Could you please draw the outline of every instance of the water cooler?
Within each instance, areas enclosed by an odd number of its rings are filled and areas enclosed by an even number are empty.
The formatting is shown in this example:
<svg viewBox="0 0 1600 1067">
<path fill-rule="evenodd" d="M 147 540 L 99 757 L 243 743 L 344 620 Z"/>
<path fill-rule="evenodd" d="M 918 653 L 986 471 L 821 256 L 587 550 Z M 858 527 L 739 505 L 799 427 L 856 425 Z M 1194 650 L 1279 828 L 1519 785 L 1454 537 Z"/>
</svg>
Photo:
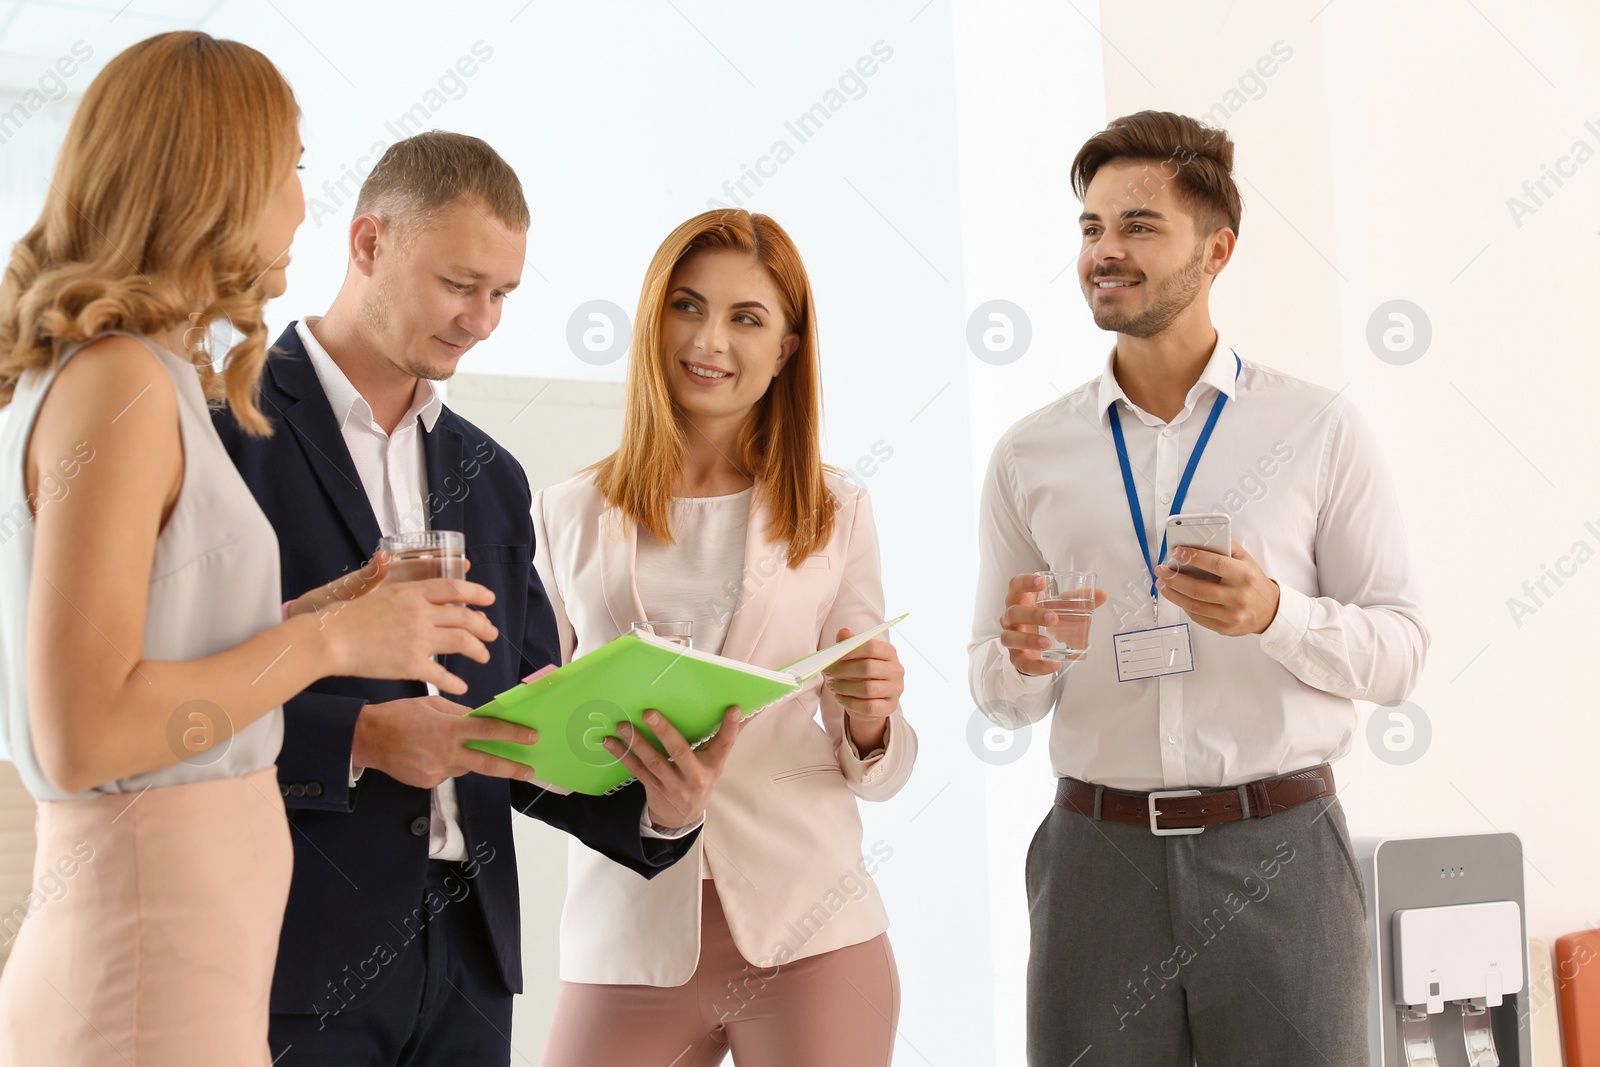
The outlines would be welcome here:
<svg viewBox="0 0 1600 1067">
<path fill-rule="evenodd" d="M 1372 953 L 1369 986 L 1370 1063 L 1375 1067 L 1532 1067 L 1527 946 L 1522 852 L 1519 839 L 1510 833 L 1428 838 L 1358 838 L 1354 844 L 1364 872 Z"/>
</svg>

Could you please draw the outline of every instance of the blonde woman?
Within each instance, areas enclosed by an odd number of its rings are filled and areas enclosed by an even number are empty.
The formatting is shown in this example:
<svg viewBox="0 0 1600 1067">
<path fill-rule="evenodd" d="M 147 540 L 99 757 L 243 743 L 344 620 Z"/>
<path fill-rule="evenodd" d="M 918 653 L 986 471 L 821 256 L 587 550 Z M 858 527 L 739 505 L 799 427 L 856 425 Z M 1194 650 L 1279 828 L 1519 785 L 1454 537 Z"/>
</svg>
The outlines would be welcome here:
<svg viewBox="0 0 1600 1067">
<path fill-rule="evenodd" d="M 280 608 L 277 539 L 212 430 L 207 401 L 226 397 L 238 418 L 257 435 L 273 428 L 254 398 L 265 351 L 262 305 L 284 291 L 288 247 L 305 211 L 298 176 L 298 109 L 287 83 L 258 51 L 189 31 L 151 37 L 113 59 L 90 85 L 69 128 L 40 219 L 16 246 L 0 287 L 0 405 L 10 408 L 0 444 L 0 737 L 38 804 L 36 882 L 51 872 L 67 889 L 26 918 L 0 983 L 0 1065 L 268 1064 L 268 993 L 290 873 L 291 847 L 273 762 L 281 745 L 281 703 L 324 675 L 428 679 L 450 694 L 466 687 L 429 658 L 454 651 L 485 661 L 493 630 L 479 613 L 447 602 L 487 603 L 481 586 L 441 582 L 383 585 L 381 565 Z M 209 324 L 225 318 L 242 336 L 218 370 L 201 346 Z"/>
<path fill-rule="evenodd" d="M 642 621 L 690 622 L 694 647 L 768 667 L 778 667 L 883 620 L 878 543 L 868 496 L 819 460 L 820 390 L 814 305 L 802 261 L 788 236 L 771 218 L 725 209 L 692 218 L 667 237 L 650 266 L 635 323 L 622 443 L 612 457 L 534 499 L 537 565 L 555 612 L 564 659 L 588 652 Z M 889 799 L 903 786 L 913 767 L 917 738 L 899 709 L 903 672 L 891 643 L 874 639 L 811 686 L 749 720 L 715 788 L 693 856 L 648 882 L 577 844 L 571 846 L 561 952 L 563 983 L 543 1063 L 548 1067 L 654 1063 L 696 1067 L 719 1063 L 729 1048 L 740 1067 L 796 1064 L 879 1065 L 889 1063 L 900 997 L 883 904 L 869 875 L 891 852 L 880 844 L 864 855 L 857 801 Z"/>
</svg>

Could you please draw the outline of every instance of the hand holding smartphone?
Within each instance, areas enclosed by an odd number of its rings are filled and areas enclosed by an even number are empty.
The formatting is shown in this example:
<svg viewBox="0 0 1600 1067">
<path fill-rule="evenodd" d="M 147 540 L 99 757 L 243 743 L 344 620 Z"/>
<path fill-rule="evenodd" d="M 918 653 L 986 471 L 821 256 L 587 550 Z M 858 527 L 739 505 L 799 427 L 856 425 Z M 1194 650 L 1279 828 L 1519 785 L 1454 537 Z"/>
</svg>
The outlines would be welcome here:
<svg viewBox="0 0 1600 1067">
<path fill-rule="evenodd" d="M 1179 565 L 1171 559 L 1172 551 L 1179 547 L 1189 547 L 1217 552 L 1225 556 L 1232 556 L 1231 518 L 1226 513 L 1181 513 L 1169 517 L 1166 523 L 1166 540 L 1168 548 L 1168 566 L 1175 566 L 1179 573 L 1211 582 L 1221 582 L 1221 577 L 1209 571 L 1192 565 Z"/>
</svg>

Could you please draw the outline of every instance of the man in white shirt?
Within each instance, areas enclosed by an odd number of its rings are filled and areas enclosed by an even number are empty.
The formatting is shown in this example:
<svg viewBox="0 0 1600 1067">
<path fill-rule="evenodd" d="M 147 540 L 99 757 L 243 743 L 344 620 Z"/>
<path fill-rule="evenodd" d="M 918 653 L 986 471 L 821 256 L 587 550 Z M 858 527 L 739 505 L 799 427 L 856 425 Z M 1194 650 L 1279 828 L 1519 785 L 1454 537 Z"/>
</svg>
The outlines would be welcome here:
<svg viewBox="0 0 1600 1067">
<path fill-rule="evenodd" d="M 1188 1067 L 1193 1056 L 1202 1064 L 1365 1064 L 1367 960 L 1363 889 L 1327 764 L 1348 752 L 1356 723 L 1352 699 L 1398 702 L 1417 684 L 1428 644 L 1396 499 L 1371 432 L 1344 395 L 1273 371 L 1236 353 L 1210 322 L 1209 291 L 1235 249 L 1241 208 L 1227 133 L 1171 113 L 1144 112 L 1117 120 L 1081 148 L 1071 174 L 1083 206 L 1078 276 L 1097 325 L 1117 335 L 1103 375 L 1015 424 L 997 444 L 984 487 L 980 518 L 980 574 L 969 670 L 972 692 L 989 719 L 1013 730 L 1050 714 L 1056 801 L 1029 847 L 1028 1051 L 1031 1065 Z M 1035 604 L 1045 570 L 1095 571 L 1098 585 L 1087 653 L 1068 661 L 1043 658 L 1055 616 Z M 1182 548 L 1163 558 L 1168 515 L 1219 512 L 1231 521 L 1232 555 Z M 1215 578 L 1174 571 L 1173 562 Z"/>
</svg>

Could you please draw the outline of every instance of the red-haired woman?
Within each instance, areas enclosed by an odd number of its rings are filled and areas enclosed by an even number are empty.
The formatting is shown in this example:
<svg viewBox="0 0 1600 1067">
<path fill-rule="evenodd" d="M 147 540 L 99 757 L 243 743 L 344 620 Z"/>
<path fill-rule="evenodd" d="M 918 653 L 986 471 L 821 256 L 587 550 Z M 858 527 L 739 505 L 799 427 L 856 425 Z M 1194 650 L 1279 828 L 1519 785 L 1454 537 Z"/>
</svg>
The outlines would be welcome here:
<svg viewBox="0 0 1600 1067">
<path fill-rule="evenodd" d="M 33 904 L 0 981 L 0 1065 L 268 1065 L 268 996 L 290 876 L 291 846 L 274 764 L 282 739 L 281 703 L 324 675 L 430 680 L 452 694 L 466 689 L 429 656 L 458 650 L 487 661 L 488 620 L 448 601 L 483 603 L 488 591 L 472 583 L 381 584 L 381 568 L 302 597 L 282 616 L 277 538 L 213 431 L 207 401 L 225 398 L 248 431 L 272 431 L 255 400 L 266 344 L 262 305 L 284 291 L 288 247 L 304 215 L 296 100 L 278 70 L 251 47 L 184 31 L 143 40 L 111 60 L 88 88 L 68 131 L 40 220 L 16 246 L 0 287 L 0 407 L 10 408 L 0 446 L 0 737 L 39 806 Z M 226 319 L 242 335 L 219 372 L 201 343 L 211 321 Z"/>
<path fill-rule="evenodd" d="M 812 290 L 794 243 L 773 219 L 737 210 L 708 211 L 678 227 L 659 248 L 648 270 L 633 335 L 622 443 L 607 460 L 535 497 L 536 563 L 552 601 L 567 658 L 592 650 L 641 621 L 689 622 L 694 647 L 767 667 L 780 666 L 884 620 L 878 546 L 868 495 L 821 463 L 819 370 Z M 547 1067 L 650 1063 L 697 1067 L 718 1063 L 730 1048 L 739 1067 L 785 1064 L 882 1065 L 890 1061 L 900 997 L 884 908 L 870 873 L 893 852 L 880 843 L 864 856 L 857 799 L 885 800 L 897 793 L 912 772 L 917 738 L 899 709 L 903 672 L 891 643 L 871 640 L 816 682 L 748 721 L 713 794 L 694 854 L 648 883 L 580 845 L 570 845 L 568 894 L 562 921 L 562 987 L 544 1060 Z"/>
</svg>

